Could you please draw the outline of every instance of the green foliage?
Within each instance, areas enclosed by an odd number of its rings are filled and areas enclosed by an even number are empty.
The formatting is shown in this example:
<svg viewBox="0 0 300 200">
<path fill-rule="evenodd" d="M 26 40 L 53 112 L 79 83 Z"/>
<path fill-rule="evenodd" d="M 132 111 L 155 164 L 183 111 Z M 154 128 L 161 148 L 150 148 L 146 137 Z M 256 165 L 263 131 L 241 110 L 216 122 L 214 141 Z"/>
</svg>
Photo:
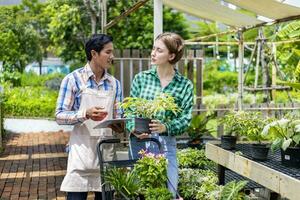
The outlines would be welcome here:
<svg viewBox="0 0 300 200">
<path fill-rule="evenodd" d="M 12 84 L 14 86 L 20 86 L 21 84 L 21 73 L 20 73 L 16 71 L 11 72 L 5 71 L 1 73 L 0 74 L 0 83 L 8 82 Z"/>
<path fill-rule="evenodd" d="M 230 66 L 224 61 L 216 60 L 214 60 L 207 63 L 205 68 L 204 75 L 203 88 L 206 90 L 212 90 L 212 91 L 220 93 L 231 92 L 235 90 L 237 86 L 237 72 L 225 71 L 220 71 L 221 67 L 224 70 L 229 70 Z"/>
<path fill-rule="evenodd" d="M 0 6 L 0 42 L 1 46 L 0 51 L 0 60 L 2 60 L 4 65 L 5 71 L 16 71 L 22 72 L 26 64 L 36 60 L 41 60 L 43 52 L 41 36 L 40 32 L 33 25 L 33 20 L 30 13 L 28 13 L 26 8 L 22 5 L 15 6 Z"/>
<path fill-rule="evenodd" d="M 238 181 L 240 182 L 234 181 L 232 181 L 225 185 L 221 193 L 221 197 L 220 200 L 241 200 L 245 199 L 245 195 L 243 193 L 239 192 L 246 186 L 247 182 L 248 181 Z"/>
<path fill-rule="evenodd" d="M 167 111 L 171 111 L 175 115 L 181 110 L 175 102 L 175 98 L 170 95 L 165 93 L 162 93 L 158 95 L 152 100 L 149 100 L 141 98 L 135 97 L 126 97 L 120 105 L 124 110 L 125 114 L 125 116 L 129 117 L 133 115 L 139 117 L 153 119 L 158 119 L 159 113 Z"/>
<path fill-rule="evenodd" d="M 48 30 L 52 44 L 49 49 L 55 52 L 56 55 L 63 58 L 64 61 L 73 61 L 79 64 L 85 62 L 84 43 L 91 34 L 91 23 L 89 13 L 82 0 L 76 0 L 72 1 L 64 0 L 48 0 L 45 14 L 50 20 Z M 149 2 L 125 18 L 121 20 L 114 26 L 107 30 L 108 34 L 113 36 L 114 40 L 115 49 L 135 48 L 142 49 L 151 49 L 153 40 L 153 2 Z M 164 8 L 164 31 L 171 31 L 179 33 L 183 38 L 188 39 L 188 33 L 186 30 L 187 25 L 184 16 L 180 13 L 165 7 Z M 136 1 L 118 0 L 120 1 L 107 1 L 107 15 L 108 22 L 114 19 L 126 10 L 133 6 Z M 97 24 L 96 28 L 99 33 L 100 31 L 100 21 L 97 17 Z M 97 6 L 95 6 L 96 12 L 99 11 Z"/>
<path fill-rule="evenodd" d="M 127 197 L 131 199 L 133 199 L 138 196 L 139 184 L 136 174 L 133 172 L 128 171 L 128 169 L 124 168 L 112 168 L 107 171 L 105 175 L 105 180 L 112 185 L 115 190 L 118 197 Z"/>
<path fill-rule="evenodd" d="M 208 159 L 206 158 L 204 150 L 200 150 L 191 148 L 185 148 L 187 149 L 182 149 L 177 151 L 177 157 L 178 163 L 180 168 L 188 168 L 207 169 L 212 168 L 214 165 L 214 163 Z"/>
<path fill-rule="evenodd" d="M 217 181 L 218 183 L 218 179 L 215 173 L 209 170 L 189 169 L 180 169 L 179 172 L 179 179 L 178 190 L 180 194 L 184 199 L 188 199 L 205 200 L 218 199 L 222 186 L 218 186 Z"/>
<path fill-rule="evenodd" d="M 173 199 L 172 193 L 166 188 L 148 188 L 144 194 L 145 198 L 145 200 L 169 200 Z"/>
<path fill-rule="evenodd" d="M 230 111 L 230 112 L 225 115 L 225 116 L 220 119 L 221 124 L 224 124 L 225 128 L 224 136 L 225 135 L 232 135 L 237 136 L 242 134 L 244 130 L 244 119 L 243 117 L 245 112 L 243 111 Z"/>
<path fill-rule="evenodd" d="M 298 73 L 294 73 L 296 68 L 299 66 L 300 47 L 300 43 L 299 41 L 297 42 L 283 44 L 277 47 L 277 51 L 278 59 L 279 60 L 283 70 L 288 76 L 290 80 L 295 80 L 300 81 L 300 77 Z M 282 25 L 283 27 L 278 31 L 277 35 L 277 39 L 280 40 L 290 40 L 299 39 L 300 35 L 300 20 L 295 20 L 295 21 L 287 23 Z"/>
<path fill-rule="evenodd" d="M 162 155 L 161 154 L 155 155 L 151 153 L 148 153 L 143 150 L 140 153 L 142 157 L 137 162 L 134 167 L 134 171 L 137 175 L 137 176 L 140 181 L 140 185 L 144 188 L 162 188 L 166 187 L 167 177 L 167 162 L 166 158 Z"/>
<path fill-rule="evenodd" d="M 270 123 L 265 126 L 262 133 L 267 136 L 271 138 L 272 142 L 271 149 L 273 151 L 276 149 L 282 148 L 284 151 L 289 147 L 291 147 L 300 146 L 300 120 L 298 119 L 291 118 L 291 119 L 286 118 L 282 118 L 282 119 L 275 121 L 274 121 Z"/>
<path fill-rule="evenodd" d="M 201 113 L 201 114 L 193 116 L 190 124 L 186 131 L 191 139 L 194 140 L 200 140 L 201 136 L 209 134 L 213 131 L 207 128 L 207 123 L 216 116 L 215 115 L 215 114 L 208 115 L 205 113 Z"/>
<path fill-rule="evenodd" d="M 15 88 L 5 88 L 5 92 L 6 100 L 4 101 L 5 113 L 6 116 L 23 117 L 48 117 L 52 118 L 54 115 L 56 103 L 57 95 L 58 97 L 58 92 L 48 90 L 43 87 L 23 87 L 21 88 L 17 87 Z"/>
<path fill-rule="evenodd" d="M 238 127 L 239 131 L 239 135 L 244 136 L 245 136 L 251 141 L 256 141 L 260 143 L 265 140 L 267 140 L 266 136 L 262 134 L 262 131 L 265 126 L 268 122 L 272 121 L 272 119 L 265 118 L 258 112 L 251 112 L 239 111 L 234 114 L 234 119 L 235 123 L 233 123 L 240 127 Z M 231 119 L 231 116 L 228 118 Z"/>
</svg>

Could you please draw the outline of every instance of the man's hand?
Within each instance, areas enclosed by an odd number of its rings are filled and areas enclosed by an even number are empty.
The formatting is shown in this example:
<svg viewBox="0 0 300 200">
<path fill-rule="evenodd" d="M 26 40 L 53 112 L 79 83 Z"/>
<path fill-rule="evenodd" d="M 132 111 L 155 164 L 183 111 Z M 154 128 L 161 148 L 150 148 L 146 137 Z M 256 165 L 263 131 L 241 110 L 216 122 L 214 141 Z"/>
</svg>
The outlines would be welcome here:
<svg viewBox="0 0 300 200">
<path fill-rule="evenodd" d="M 103 107 L 93 107 L 86 110 L 86 115 L 87 119 L 90 119 L 94 121 L 102 121 L 108 114 L 104 109 Z"/>
<path fill-rule="evenodd" d="M 165 125 L 160 122 L 161 121 L 155 120 L 151 120 L 151 123 L 149 125 L 151 133 L 162 133 L 166 132 L 166 128 Z"/>
</svg>

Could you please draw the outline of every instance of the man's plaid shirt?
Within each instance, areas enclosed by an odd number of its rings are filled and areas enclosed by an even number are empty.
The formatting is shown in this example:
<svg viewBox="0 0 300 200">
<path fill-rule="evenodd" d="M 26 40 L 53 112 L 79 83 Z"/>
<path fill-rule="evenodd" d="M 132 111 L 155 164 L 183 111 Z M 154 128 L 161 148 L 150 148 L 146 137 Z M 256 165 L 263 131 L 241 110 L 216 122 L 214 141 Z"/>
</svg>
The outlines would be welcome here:
<svg viewBox="0 0 300 200">
<path fill-rule="evenodd" d="M 157 72 L 155 65 L 152 69 L 142 72 L 136 75 L 131 86 L 130 97 L 138 97 L 150 100 L 152 100 L 161 92 L 169 94 L 175 98 L 175 101 L 181 110 L 176 117 L 172 112 L 168 111 L 159 114 L 154 117 L 159 120 L 166 126 L 167 132 L 161 135 L 166 135 L 173 136 L 182 134 L 189 125 L 192 117 L 193 99 L 193 85 L 191 81 L 183 76 L 176 70 L 175 75 L 172 81 L 164 88 L 162 88 Z M 127 129 L 132 132 L 134 124 L 134 122 L 127 123 Z"/>
</svg>

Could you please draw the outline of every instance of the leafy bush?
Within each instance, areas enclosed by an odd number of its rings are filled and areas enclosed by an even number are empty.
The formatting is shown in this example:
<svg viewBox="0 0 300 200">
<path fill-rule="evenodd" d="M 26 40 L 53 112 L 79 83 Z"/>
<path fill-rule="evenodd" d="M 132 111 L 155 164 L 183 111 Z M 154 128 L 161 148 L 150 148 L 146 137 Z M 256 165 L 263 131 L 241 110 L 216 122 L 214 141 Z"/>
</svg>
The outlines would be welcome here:
<svg viewBox="0 0 300 200">
<path fill-rule="evenodd" d="M 197 199 L 201 200 L 208 199 L 218 199 L 219 194 L 221 190 L 221 186 L 217 186 L 218 179 L 215 173 L 209 170 L 189 169 L 180 169 L 179 172 L 179 179 L 178 190 L 181 196 L 185 199 Z"/>
<path fill-rule="evenodd" d="M 21 73 L 15 71 L 13 72 L 12 72 L 5 71 L 0 73 L 0 83 L 9 82 L 14 86 L 20 86 L 21 84 Z"/>
<path fill-rule="evenodd" d="M 6 88 L 5 91 L 6 99 L 4 103 L 5 111 L 5 116 L 26 117 L 54 117 L 55 108 L 56 104 L 56 101 L 58 94 L 56 91 L 51 91 L 46 89 L 42 87 L 27 87 L 21 88 L 15 87 L 17 88 Z"/>
<path fill-rule="evenodd" d="M 48 86 L 46 85 L 50 83 L 46 83 L 52 80 L 54 80 L 56 83 L 57 85 L 59 81 L 59 85 L 61 81 L 64 76 L 63 74 L 54 74 L 42 75 L 38 75 L 32 72 L 28 73 L 23 73 L 21 77 L 21 85 L 24 86 L 30 86 L 35 87 Z M 57 87 L 54 88 L 57 89 Z M 52 89 L 51 87 L 50 89 Z M 59 90 L 59 87 L 58 88 Z"/>
<path fill-rule="evenodd" d="M 214 163 L 208 159 L 206 158 L 204 150 L 200 150 L 191 148 L 186 148 L 188 149 L 184 149 L 177 151 L 177 157 L 180 169 L 181 168 L 194 168 L 203 169 L 212 168 L 214 165 Z"/>
<path fill-rule="evenodd" d="M 172 194 L 167 188 L 148 188 L 144 194 L 145 198 L 145 200 L 169 200 L 173 199 Z"/>
</svg>

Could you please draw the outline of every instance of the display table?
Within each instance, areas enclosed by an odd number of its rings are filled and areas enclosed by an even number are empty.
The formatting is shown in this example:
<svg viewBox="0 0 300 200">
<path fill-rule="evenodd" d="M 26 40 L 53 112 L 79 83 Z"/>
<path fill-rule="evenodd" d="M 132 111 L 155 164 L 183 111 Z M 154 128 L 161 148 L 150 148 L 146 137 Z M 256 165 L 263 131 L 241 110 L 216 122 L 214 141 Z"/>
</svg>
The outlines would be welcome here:
<svg viewBox="0 0 300 200">
<path fill-rule="evenodd" d="M 265 187 L 291 200 L 300 200 L 300 169 L 294 168 L 289 168 L 282 165 L 280 159 L 280 150 L 274 153 L 270 152 L 269 155 L 268 160 L 263 162 L 261 161 L 255 161 L 251 159 L 250 154 L 250 144 L 237 144 L 236 150 L 226 150 L 220 147 L 218 142 L 210 142 L 206 144 L 206 149 L 205 151 L 207 158 L 215 162 L 219 165 L 219 176 L 220 182 L 224 181 L 225 173 L 225 168 L 229 169 L 243 176 L 248 178 Z M 235 153 L 240 152 L 242 153 Z"/>
</svg>

